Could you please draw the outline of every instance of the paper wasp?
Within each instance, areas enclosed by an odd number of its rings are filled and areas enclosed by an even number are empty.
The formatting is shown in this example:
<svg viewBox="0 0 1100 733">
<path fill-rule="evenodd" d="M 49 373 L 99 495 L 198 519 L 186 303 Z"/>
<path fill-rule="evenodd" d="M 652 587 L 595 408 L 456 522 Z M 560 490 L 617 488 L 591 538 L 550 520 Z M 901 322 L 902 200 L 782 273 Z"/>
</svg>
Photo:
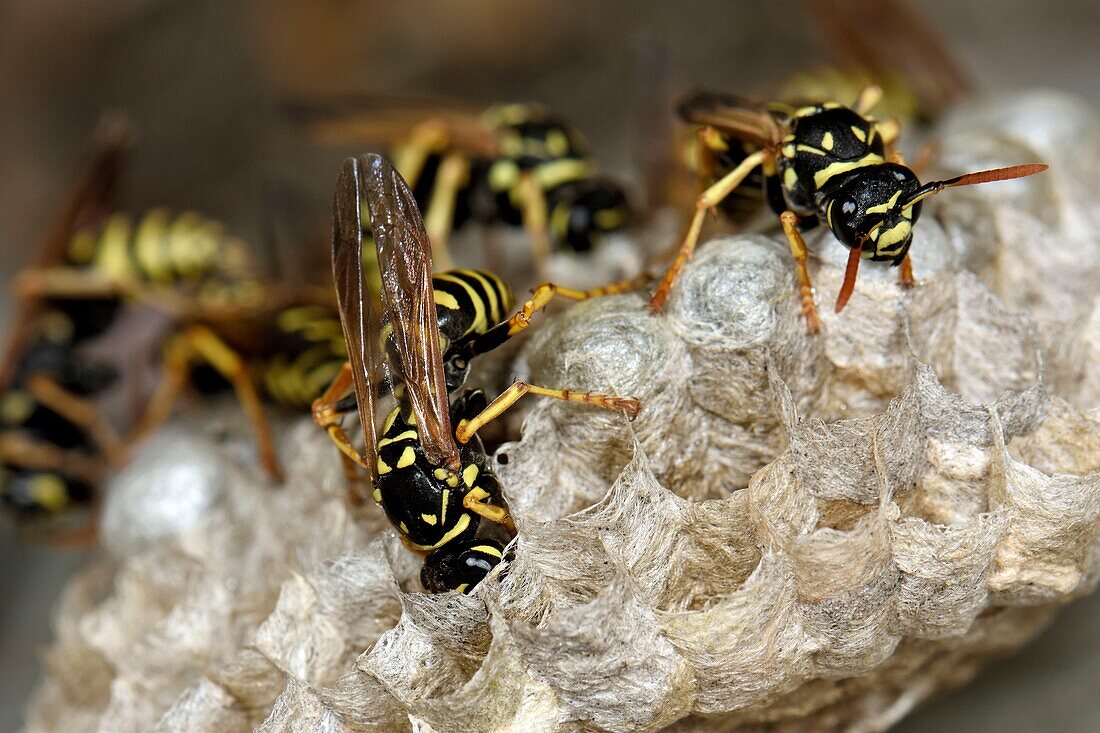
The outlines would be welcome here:
<svg viewBox="0 0 1100 733">
<path fill-rule="evenodd" d="M 371 111 L 337 113 L 337 118 L 309 123 L 321 140 L 343 143 L 365 141 L 389 144 L 394 165 L 409 184 L 424 215 L 437 266 L 445 270 L 454 266 L 446 246 L 450 234 L 467 222 L 521 226 L 531 235 L 536 261 L 543 262 L 553 249 L 587 252 L 606 234 L 624 228 L 633 216 L 624 189 L 617 181 L 597 174 L 583 138 L 574 126 L 534 104 L 500 104 L 478 112 L 462 106 L 433 103 L 424 108 L 411 110 L 409 100 L 378 100 L 369 103 Z"/>
<path fill-rule="evenodd" d="M 390 163 L 378 154 L 347 160 L 337 181 L 333 214 L 332 262 L 338 302 L 349 359 L 346 368 L 314 406 L 314 417 L 350 461 L 369 472 L 372 493 L 408 548 L 426 556 L 420 579 L 429 592 L 468 591 L 502 558 L 502 544 L 477 534 L 482 519 L 514 532 L 499 482 L 476 432 L 528 392 L 635 414 L 641 406 L 633 399 L 541 387 L 517 382 L 490 404 L 481 390 L 460 390 L 469 359 L 504 342 L 529 324 L 530 316 L 561 288 L 544 285 L 512 318 L 493 324 L 507 299 L 498 281 L 487 282 L 483 294 L 460 282 L 482 276 L 471 270 L 432 276 L 430 241 L 412 191 Z M 366 286 L 361 261 L 365 229 L 372 231 L 383 283 L 378 302 Z M 341 414 L 357 409 L 366 440 L 363 454 L 356 450 L 340 424 Z M 392 410 L 379 409 L 385 393 L 398 402 Z M 469 297 L 463 302 L 454 298 L 456 284 Z"/>
<path fill-rule="evenodd" d="M 651 301 L 651 309 L 659 310 L 697 243 L 706 213 L 731 195 L 755 169 L 762 169 L 764 198 L 779 218 L 797 266 L 803 310 L 811 333 L 820 329 L 807 265 L 808 251 L 800 232 L 825 222 L 839 241 L 850 249 L 844 282 L 835 309 L 840 313 L 853 291 L 860 259 L 886 261 L 901 268 L 900 283 L 907 286 L 914 282 L 909 256 L 913 227 L 920 214 L 922 201 L 946 188 L 1017 178 L 1045 171 L 1045 164 L 1027 164 L 972 173 L 922 184 L 897 151 L 887 153 L 897 136 L 898 126 L 885 126 L 867 114 L 882 93 L 876 86 L 865 87 L 851 108 L 830 101 L 794 109 L 782 104 L 755 105 L 730 95 L 702 92 L 691 95 L 678 106 L 681 119 L 696 126 L 714 182 L 696 199 L 696 210 L 678 254 Z"/>
</svg>

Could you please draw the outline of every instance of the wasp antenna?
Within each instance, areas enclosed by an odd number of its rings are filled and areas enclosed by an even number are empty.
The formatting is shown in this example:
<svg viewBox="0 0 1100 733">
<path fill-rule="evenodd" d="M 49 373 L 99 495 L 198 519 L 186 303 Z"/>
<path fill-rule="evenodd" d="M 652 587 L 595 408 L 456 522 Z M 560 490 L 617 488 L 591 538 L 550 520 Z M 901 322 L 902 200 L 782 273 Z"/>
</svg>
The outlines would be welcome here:
<svg viewBox="0 0 1100 733">
<path fill-rule="evenodd" d="M 846 267 L 844 280 L 835 307 L 835 312 L 840 313 L 844 308 L 848 302 L 854 290 L 862 254 L 863 246 L 865 240 L 861 239 L 850 251 Z"/>
<path fill-rule="evenodd" d="M 998 181 L 1008 180 L 1030 176 L 1047 170 L 1049 165 L 1041 163 L 1030 163 L 969 173 L 945 180 L 929 182 L 917 190 L 904 202 L 903 206 L 908 207 L 949 187 L 958 187 Z"/>
</svg>

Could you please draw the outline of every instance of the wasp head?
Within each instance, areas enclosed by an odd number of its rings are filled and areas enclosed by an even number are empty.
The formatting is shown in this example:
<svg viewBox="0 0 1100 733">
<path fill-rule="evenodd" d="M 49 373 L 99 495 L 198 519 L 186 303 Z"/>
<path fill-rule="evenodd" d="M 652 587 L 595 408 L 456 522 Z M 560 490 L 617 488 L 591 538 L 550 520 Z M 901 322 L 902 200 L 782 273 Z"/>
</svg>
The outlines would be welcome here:
<svg viewBox="0 0 1100 733">
<path fill-rule="evenodd" d="M 850 248 L 861 247 L 865 258 L 892 261 L 897 265 L 904 257 L 912 243 L 912 227 L 919 217 L 921 210 L 921 202 L 911 203 L 912 194 L 920 188 L 920 183 L 913 171 L 904 166 L 892 162 L 860 169 L 830 195 L 826 208 L 826 220 L 837 238 Z"/>
</svg>

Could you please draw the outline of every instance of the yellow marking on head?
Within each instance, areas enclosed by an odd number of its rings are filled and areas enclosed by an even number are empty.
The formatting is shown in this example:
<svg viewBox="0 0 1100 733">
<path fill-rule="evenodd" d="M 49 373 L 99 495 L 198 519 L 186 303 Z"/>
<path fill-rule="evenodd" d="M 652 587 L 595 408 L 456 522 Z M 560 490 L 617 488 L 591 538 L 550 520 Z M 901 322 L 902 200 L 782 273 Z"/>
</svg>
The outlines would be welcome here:
<svg viewBox="0 0 1100 733">
<path fill-rule="evenodd" d="M 913 207 L 911 206 L 903 209 L 902 212 L 902 216 L 906 219 L 912 220 L 913 214 Z"/>
<path fill-rule="evenodd" d="M 132 274 L 132 265 L 129 254 L 129 239 L 131 232 L 131 222 L 128 216 L 121 214 L 115 214 L 108 219 L 101 233 L 98 250 L 95 256 L 96 266 L 106 275 L 121 279 L 125 279 Z"/>
<path fill-rule="evenodd" d="M 397 465 L 398 468 L 405 468 L 411 465 L 415 462 L 416 458 L 415 452 L 412 446 L 406 446 L 398 460 Z"/>
<path fill-rule="evenodd" d="M 479 469 L 475 464 L 471 464 L 464 469 L 462 473 L 463 482 L 468 486 L 472 486 L 478 475 Z"/>
<path fill-rule="evenodd" d="M 822 105 L 822 109 L 826 110 L 839 108 L 841 105 L 835 102 L 827 102 Z"/>
<path fill-rule="evenodd" d="M 454 591 L 461 593 L 465 593 L 470 584 L 467 583 L 463 583 L 455 587 Z"/>
<path fill-rule="evenodd" d="M 618 208 L 612 209 L 605 209 L 597 211 L 594 216 L 594 220 L 597 226 L 602 230 L 608 231 L 618 229 L 624 225 L 626 219 L 625 212 Z"/>
<path fill-rule="evenodd" d="M 408 545 L 417 550 L 426 551 L 434 550 L 446 544 L 464 532 L 469 527 L 471 520 L 469 513 L 463 513 L 456 522 L 454 526 L 438 541 L 431 545 L 420 545 L 409 541 Z"/>
<path fill-rule="evenodd" d="M 795 149 L 799 152 L 803 152 L 813 154 L 813 155 L 824 156 L 825 152 L 822 150 L 809 145 L 803 144 L 798 144 Z"/>
<path fill-rule="evenodd" d="M 515 161 L 508 158 L 502 158 L 497 160 L 491 165 L 488 176 L 488 180 L 491 190 L 498 193 L 511 190 L 518 185 L 521 177 L 521 172 Z"/>
<path fill-rule="evenodd" d="M 390 466 L 380 457 L 378 457 L 376 462 L 376 466 L 377 472 L 380 475 L 388 473 L 392 470 Z"/>
<path fill-rule="evenodd" d="M 434 514 L 430 514 L 422 513 L 421 516 L 422 521 L 432 526 L 436 525 L 438 521 L 438 517 Z"/>
<path fill-rule="evenodd" d="M 794 158 L 796 153 L 795 145 L 791 144 L 787 144 L 781 149 L 781 153 L 784 157 L 789 158 Z"/>
<path fill-rule="evenodd" d="M 404 535 L 408 535 L 408 529 L 406 524 L 404 521 L 400 521 L 398 527 L 399 531 Z"/>
<path fill-rule="evenodd" d="M 376 504 L 381 504 L 382 500 L 382 496 L 381 492 L 378 488 L 374 488 L 372 496 Z"/>
<path fill-rule="evenodd" d="M 783 185 L 789 190 L 795 188 L 798 183 L 798 178 L 794 168 L 788 168 L 784 171 L 783 180 Z"/>
<path fill-rule="evenodd" d="M 147 213 L 140 222 L 135 237 L 135 251 L 136 257 L 143 270 L 154 282 L 167 283 L 172 281 L 171 264 L 166 244 L 169 216 L 165 209 L 154 209 Z"/>
<path fill-rule="evenodd" d="M 546 140 L 546 148 L 548 153 L 553 156 L 559 157 L 564 155 L 569 152 L 570 146 L 568 138 L 562 130 L 558 129 L 552 129 L 547 133 Z"/>
<path fill-rule="evenodd" d="M 865 210 L 867 214 L 887 213 L 896 203 L 901 193 L 900 189 L 890 198 L 888 202 L 869 207 Z"/>
<path fill-rule="evenodd" d="M 51 512 L 56 512 L 61 510 L 69 504 L 69 497 L 63 480 L 58 476 L 51 474 L 38 474 L 30 481 L 30 492 L 36 503 Z"/>
<path fill-rule="evenodd" d="M 447 485 L 453 488 L 458 486 L 459 480 L 459 475 L 451 473 L 448 476 L 446 480 Z"/>
<path fill-rule="evenodd" d="M 883 159 L 879 155 L 872 153 L 857 161 L 849 161 L 835 162 L 823 169 L 815 173 L 814 178 L 815 186 L 819 189 L 835 176 L 859 168 L 881 163 Z"/>
<path fill-rule="evenodd" d="M 450 475 L 449 471 L 443 468 L 436 468 L 434 471 L 434 475 L 437 480 L 444 480 Z"/>
<path fill-rule="evenodd" d="M 380 450 L 383 446 L 408 439 L 418 439 L 418 432 L 415 430 L 407 430 L 395 436 L 387 438 L 383 438 L 378 441 L 378 447 Z"/>
<path fill-rule="evenodd" d="M 826 214 L 827 224 L 831 229 L 833 226 L 832 213 L 835 203 L 835 199 L 830 199 L 829 203 L 826 209 Z"/>
<path fill-rule="evenodd" d="M 797 118 L 811 115 L 817 113 L 819 110 L 817 106 L 808 106 L 797 109 L 793 114 L 792 117 Z"/>
<path fill-rule="evenodd" d="M 442 522 L 446 523 L 446 515 L 449 498 L 450 489 L 443 489 L 442 493 L 441 508 L 440 516 Z"/>
<path fill-rule="evenodd" d="M 13 426 L 20 425 L 32 414 L 35 408 L 35 400 L 25 391 L 16 389 L 5 393 L 0 401 L 0 416 L 5 424 Z"/>
<path fill-rule="evenodd" d="M 821 145 L 824 150 L 831 151 L 834 146 L 834 141 L 833 136 L 831 132 L 826 132 L 822 138 Z"/>
<path fill-rule="evenodd" d="M 491 545 L 478 545 L 471 548 L 471 551 L 475 551 L 494 556 L 498 558 L 502 558 L 502 554 L 499 549 Z"/>
<path fill-rule="evenodd" d="M 585 159 L 567 158 L 545 162 L 539 165 L 533 171 L 534 177 L 541 190 L 545 191 L 567 182 L 583 179 L 589 175 L 591 171 L 589 163 Z"/>
<path fill-rule="evenodd" d="M 853 125 L 850 128 L 853 135 L 861 142 L 866 142 L 867 136 L 865 130 L 859 126 Z"/>
<path fill-rule="evenodd" d="M 893 245 L 902 243 L 911 234 L 911 223 L 906 220 L 902 220 L 888 230 L 880 231 L 874 240 L 876 245 L 875 250 L 879 254 L 893 254 L 900 250 L 900 248 L 895 248 L 891 249 Z"/>
</svg>

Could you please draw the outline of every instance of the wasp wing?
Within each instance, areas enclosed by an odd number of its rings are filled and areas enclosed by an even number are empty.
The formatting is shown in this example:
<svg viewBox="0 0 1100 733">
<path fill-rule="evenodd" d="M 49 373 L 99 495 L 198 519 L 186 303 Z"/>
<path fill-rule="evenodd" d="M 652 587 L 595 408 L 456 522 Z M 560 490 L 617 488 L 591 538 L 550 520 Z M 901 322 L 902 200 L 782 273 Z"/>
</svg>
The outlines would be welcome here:
<svg viewBox="0 0 1100 733">
<path fill-rule="evenodd" d="M 432 464 L 456 469 L 460 466 L 459 453 L 450 421 L 448 394 L 444 377 L 440 336 L 433 292 L 430 244 L 418 206 L 406 182 L 387 160 L 379 155 L 365 155 L 358 160 L 362 174 L 363 200 L 376 244 L 382 283 L 382 329 L 388 332 L 397 356 L 398 368 L 405 390 L 405 398 L 415 417 L 421 444 L 426 457 Z"/>
<path fill-rule="evenodd" d="M 678 104 L 678 113 L 683 120 L 692 124 L 712 126 L 737 138 L 764 147 L 771 147 L 778 144 L 783 135 L 783 128 L 773 114 L 766 109 L 736 96 L 708 91 L 696 91 L 685 98 Z"/>
<path fill-rule="evenodd" d="M 333 206 L 332 265 L 338 306 L 353 379 L 359 415 L 365 437 L 365 455 L 372 481 L 377 480 L 377 442 L 376 413 L 380 390 L 387 377 L 385 360 L 382 354 L 378 311 L 364 283 L 361 261 L 363 232 L 361 222 L 362 175 L 358 161 L 350 157 L 344 165 L 337 182 Z"/>
</svg>

